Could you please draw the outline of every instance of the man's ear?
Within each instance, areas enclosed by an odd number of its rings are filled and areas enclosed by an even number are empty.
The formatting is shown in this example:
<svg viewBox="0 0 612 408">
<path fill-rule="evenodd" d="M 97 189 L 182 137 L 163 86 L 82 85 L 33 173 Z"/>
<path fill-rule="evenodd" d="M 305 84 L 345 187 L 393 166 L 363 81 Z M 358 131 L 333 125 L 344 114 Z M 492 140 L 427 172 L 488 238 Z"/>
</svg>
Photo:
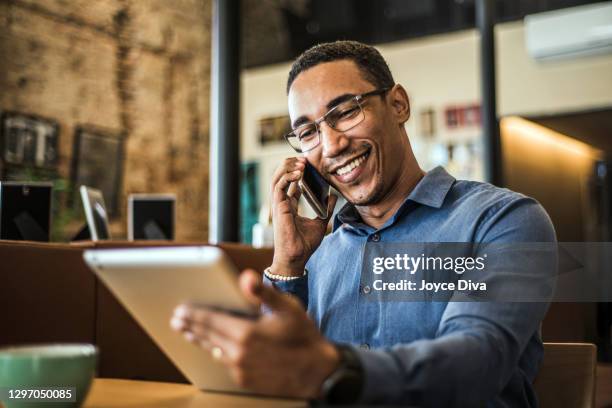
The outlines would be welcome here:
<svg viewBox="0 0 612 408">
<path fill-rule="evenodd" d="M 410 117 L 411 111 L 409 98 L 406 91 L 400 84 L 395 84 L 389 92 L 389 96 L 394 115 L 396 116 L 402 126 Z"/>
</svg>

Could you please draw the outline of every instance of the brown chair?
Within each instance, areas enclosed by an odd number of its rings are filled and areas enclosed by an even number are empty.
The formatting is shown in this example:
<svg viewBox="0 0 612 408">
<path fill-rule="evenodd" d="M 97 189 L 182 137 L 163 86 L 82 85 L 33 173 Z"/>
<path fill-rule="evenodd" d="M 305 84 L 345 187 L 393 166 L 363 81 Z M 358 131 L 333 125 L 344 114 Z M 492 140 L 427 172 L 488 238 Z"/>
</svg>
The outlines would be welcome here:
<svg viewBox="0 0 612 408">
<path fill-rule="evenodd" d="M 534 384 L 540 407 L 545 408 L 553 407 L 558 408 L 566 407 L 577 408 L 590 408 L 595 406 L 596 358 L 596 346 L 589 343 L 544 343 L 544 355 L 543 362 Z"/>
</svg>

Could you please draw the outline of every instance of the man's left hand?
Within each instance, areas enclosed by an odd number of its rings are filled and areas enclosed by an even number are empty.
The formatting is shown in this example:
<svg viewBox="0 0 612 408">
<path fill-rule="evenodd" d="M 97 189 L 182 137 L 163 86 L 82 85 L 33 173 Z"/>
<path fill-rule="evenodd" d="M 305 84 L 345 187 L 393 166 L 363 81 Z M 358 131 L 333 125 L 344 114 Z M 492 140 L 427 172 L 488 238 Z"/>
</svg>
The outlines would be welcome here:
<svg viewBox="0 0 612 408">
<path fill-rule="evenodd" d="M 171 320 L 171 325 L 174 330 L 181 332 L 187 340 L 212 352 L 215 357 L 227 366 L 234 381 L 242 387 L 261 394 L 309 399 L 319 398 L 322 382 L 335 370 L 339 363 L 339 356 L 336 348 L 321 335 L 297 299 L 263 284 L 261 276 L 252 270 L 246 270 L 240 276 L 240 287 L 246 298 L 256 306 L 265 305 L 272 311 L 253 320 L 234 316 L 223 312 L 199 306 L 184 304 L 177 307 Z"/>
</svg>

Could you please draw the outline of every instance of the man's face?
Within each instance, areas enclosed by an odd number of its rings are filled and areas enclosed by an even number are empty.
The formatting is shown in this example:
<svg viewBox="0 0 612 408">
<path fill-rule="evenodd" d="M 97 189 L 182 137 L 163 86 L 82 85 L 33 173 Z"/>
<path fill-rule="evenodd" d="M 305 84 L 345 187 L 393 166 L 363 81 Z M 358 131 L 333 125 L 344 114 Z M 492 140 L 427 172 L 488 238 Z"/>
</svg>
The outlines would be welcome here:
<svg viewBox="0 0 612 408">
<path fill-rule="evenodd" d="M 365 115 L 363 122 L 348 131 L 340 132 L 331 129 L 327 123 L 321 123 L 320 145 L 304 154 L 308 161 L 351 203 L 362 206 L 376 204 L 399 177 L 404 150 L 399 138 L 404 134 L 398 131 L 403 124 L 394 113 L 386 94 L 382 96 L 371 96 L 362 103 Z M 290 115 L 292 123 L 301 118 L 313 121 L 319 118 L 335 105 L 334 100 L 347 95 L 359 95 L 376 89 L 373 84 L 365 80 L 354 62 L 347 60 L 342 60 L 320 64 L 299 74 L 292 84 L 288 97 Z"/>
</svg>

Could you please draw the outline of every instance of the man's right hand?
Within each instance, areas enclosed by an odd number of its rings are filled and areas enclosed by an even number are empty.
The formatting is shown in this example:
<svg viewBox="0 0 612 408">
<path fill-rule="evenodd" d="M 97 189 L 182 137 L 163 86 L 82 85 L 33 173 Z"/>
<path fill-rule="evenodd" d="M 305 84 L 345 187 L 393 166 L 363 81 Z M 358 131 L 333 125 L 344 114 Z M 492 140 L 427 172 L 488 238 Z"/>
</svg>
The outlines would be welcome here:
<svg viewBox="0 0 612 408">
<path fill-rule="evenodd" d="M 274 174 L 272 182 L 272 195 L 271 200 L 274 231 L 274 258 L 271 270 L 273 274 L 292 276 L 300 276 L 304 273 L 304 269 L 307 261 L 320 244 L 325 234 L 326 228 L 338 198 L 331 193 L 328 202 L 328 219 L 317 218 L 311 219 L 298 215 L 298 204 L 300 193 L 297 184 L 305 170 L 306 158 L 302 157 L 286 158 Z"/>
</svg>

